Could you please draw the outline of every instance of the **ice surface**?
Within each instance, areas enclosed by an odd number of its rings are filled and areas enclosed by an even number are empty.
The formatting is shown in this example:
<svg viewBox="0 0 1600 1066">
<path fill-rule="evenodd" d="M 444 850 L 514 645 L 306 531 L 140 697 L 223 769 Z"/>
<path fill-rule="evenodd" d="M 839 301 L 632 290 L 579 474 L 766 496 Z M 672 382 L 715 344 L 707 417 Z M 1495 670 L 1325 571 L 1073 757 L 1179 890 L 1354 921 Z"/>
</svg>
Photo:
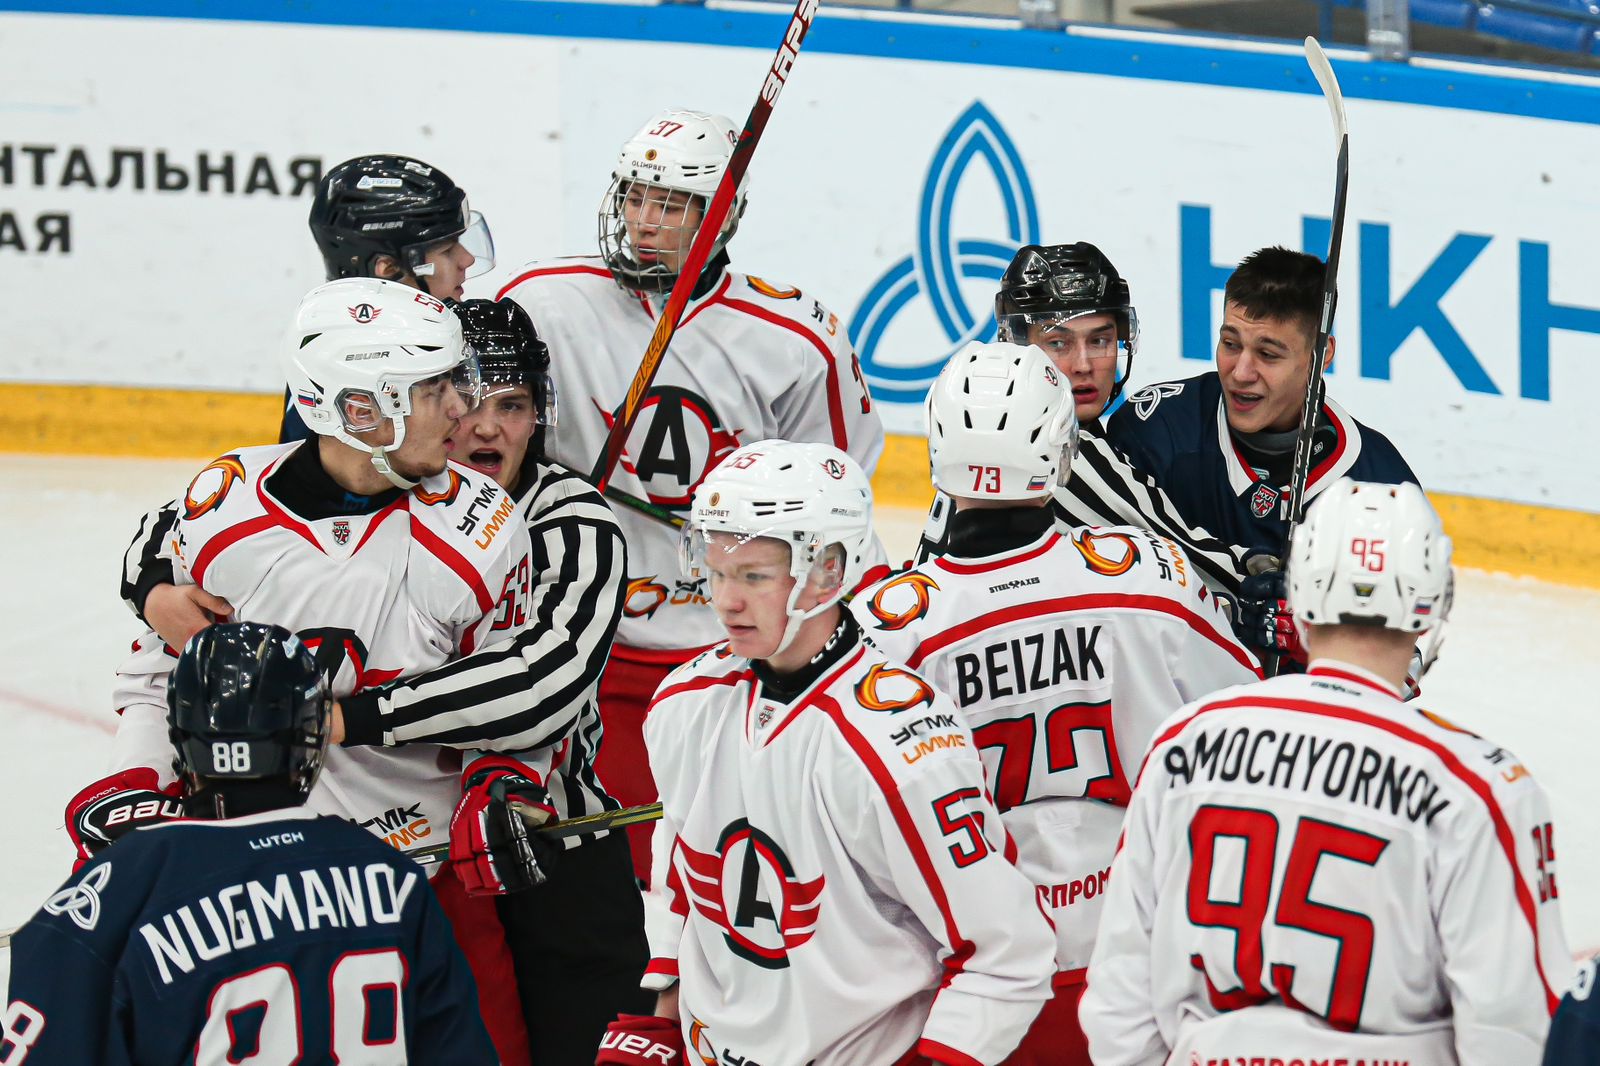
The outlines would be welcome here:
<svg viewBox="0 0 1600 1066">
<path fill-rule="evenodd" d="M 0 545 L 9 613 L 0 618 L 0 717 L 0 781 L 5 781 L 0 890 L 0 930 L 19 925 L 39 906 L 70 869 L 71 849 L 62 825 L 62 809 L 75 791 L 104 772 L 114 720 L 109 697 L 111 675 L 139 628 L 118 597 L 121 557 L 144 511 L 178 494 L 202 463 L 175 461 L 4 456 L 0 488 Z M 1424 705 L 1514 751 L 1552 796 L 1556 825 L 1557 879 L 1569 941 L 1575 950 L 1600 948 L 1600 775 L 1594 769 L 1600 746 L 1600 593 L 1470 570 L 1461 574 L 1455 609 L 1442 657 L 1425 682 Z M 885 511 L 878 522 L 892 559 L 906 558 L 921 524 L 921 514 Z M 4 988 L 10 953 L 0 951 L 0 991 Z"/>
</svg>

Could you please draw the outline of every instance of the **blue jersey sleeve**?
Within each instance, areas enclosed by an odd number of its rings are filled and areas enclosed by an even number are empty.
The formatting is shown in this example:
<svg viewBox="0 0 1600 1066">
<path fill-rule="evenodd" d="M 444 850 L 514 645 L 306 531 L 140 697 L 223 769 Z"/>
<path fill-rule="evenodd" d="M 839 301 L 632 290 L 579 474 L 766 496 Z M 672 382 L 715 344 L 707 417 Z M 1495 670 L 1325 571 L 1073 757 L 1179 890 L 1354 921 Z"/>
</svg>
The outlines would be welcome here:
<svg viewBox="0 0 1600 1066">
<path fill-rule="evenodd" d="M 1562 1000 L 1552 1022 L 1544 1053 L 1543 1066 L 1600 1066 L 1600 994 L 1596 993 L 1597 976 L 1600 960 L 1592 958 L 1579 967 L 1574 984 Z"/>
<path fill-rule="evenodd" d="M 475 982 L 435 894 L 431 890 L 417 893 L 420 912 L 412 955 L 417 971 L 416 1017 L 412 1037 L 412 1061 L 460 1063 L 464 1066 L 495 1066 L 499 1061 L 481 1016 Z"/>
</svg>

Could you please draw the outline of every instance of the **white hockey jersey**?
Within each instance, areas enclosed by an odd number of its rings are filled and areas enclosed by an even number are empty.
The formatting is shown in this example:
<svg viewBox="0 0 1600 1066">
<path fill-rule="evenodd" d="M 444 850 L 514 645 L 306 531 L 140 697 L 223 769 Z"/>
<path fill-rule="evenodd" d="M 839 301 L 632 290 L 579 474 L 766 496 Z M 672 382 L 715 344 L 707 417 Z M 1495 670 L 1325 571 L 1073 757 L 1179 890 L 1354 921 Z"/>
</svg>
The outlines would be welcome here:
<svg viewBox="0 0 1600 1066">
<path fill-rule="evenodd" d="M 1088 964 L 1133 775 L 1157 726 L 1186 701 L 1261 676 L 1255 658 L 1234 638 L 1226 616 L 1174 543 L 1132 527 L 1082 528 L 1065 537 L 1052 527 L 1050 510 L 959 512 L 951 524 L 957 545 L 984 544 L 976 553 L 939 557 L 893 577 L 855 599 L 852 608 L 867 635 L 891 660 L 911 666 L 953 699 L 976 738 L 1001 815 L 1018 848 L 1017 865 L 1035 886 L 1055 925 L 1062 981 L 1080 980 Z"/>
<path fill-rule="evenodd" d="M 1192 1026 L 1225 1012 L 1273 1002 L 1304 1011 L 1343 1031 L 1405 1035 L 1452 1032 L 1460 1066 L 1537 1064 L 1552 1012 L 1574 971 L 1560 919 L 1550 812 L 1543 792 L 1511 753 L 1399 698 L 1392 686 L 1353 665 L 1318 659 L 1307 672 L 1215 694 L 1179 710 L 1159 731 L 1135 788 L 1080 1015 L 1097 1066 L 1161 1063 Z"/>
<path fill-rule="evenodd" d="M 887 662 L 848 620 L 794 690 L 775 696 L 774 681 L 719 645 L 672 673 L 657 692 L 643 730 L 665 813 L 654 835 L 652 889 L 646 896 L 646 924 L 652 956 L 644 984 L 657 989 L 680 977 L 680 1009 L 687 1046 L 704 1061 L 887 1066 L 914 1049 L 945 1062 L 998 1063 L 1018 1044 L 1049 994 L 1054 939 L 1029 886 L 1007 858 L 1009 841 L 984 786 L 982 766 L 954 707 L 919 676 Z"/>
<path fill-rule="evenodd" d="M 611 480 L 614 487 L 664 507 L 687 511 L 695 488 L 721 459 L 741 445 L 768 438 L 829 443 L 851 454 L 871 476 L 882 452 L 884 434 L 841 322 L 819 302 L 795 289 L 725 269 L 709 290 L 689 302 Z M 562 409 L 546 450 L 554 460 L 587 475 L 597 460 L 654 330 L 663 298 L 623 291 L 597 256 L 532 263 L 499 292 L 525 307 L 551 351 L 551 369 Z M 629 588 L 618 636 L 618 647 L 679 652 L 663 657 L 672 663 L 724 637 L 700 583 L 690 581 L 679 571 L 677 530 L 620 505 L 614 509 L 628 545 Z"/>
<path fill-rule="evenodd" d="M 512 500 L 488 478 L 455 464 L 376 512 L 307 520 L 290 511 L 266 482 L 303 444 L 244 448 L 213 461 L 191 483 L 166 546 L 178 584 L 194 583 L 232 603 L 235 620 L 275 623 L 297 632 L 328 673 L 335 698 L 433 667 L 510 636 L 510 626 L 496 626 L 499 601 L 528 555 L 528 531 Z M 460 753 L 426 743 L 397 747 L 332 747 L 307 807 L 354 820 L 405 852 L 444 841 L 459 790 Z M 176 655 L 152 632 L 135 643 L 133 657 L 119 670 L 115 704 L 121 714 L 112 771 L 144 765 L 157 771 L 163 785 L 173 780 L 164 691 Z"/>
</svg>

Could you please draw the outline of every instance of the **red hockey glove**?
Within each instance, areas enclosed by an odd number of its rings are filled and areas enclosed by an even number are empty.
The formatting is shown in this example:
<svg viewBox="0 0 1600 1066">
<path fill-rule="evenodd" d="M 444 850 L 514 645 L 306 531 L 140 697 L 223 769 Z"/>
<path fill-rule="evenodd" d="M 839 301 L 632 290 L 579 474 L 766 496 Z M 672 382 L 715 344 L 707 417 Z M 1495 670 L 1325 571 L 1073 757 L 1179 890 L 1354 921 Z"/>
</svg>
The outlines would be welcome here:
<svg viewBox="0 0 1600 1066">
<path fill-rule="evenodd" d="M 134 829 L 183 816 L 180 783 L 174 782 L 165 789 L 159 789 L 157 772 L 149 767 L 126 770 L 91 784 L 75 795 L 66 808 L 65 822 L 76 851 L 74 872 L 118 838 Z"/>
<path fill-rule="evenodd" d="M 561 847 L 530 832 L 525 816 L 513 807 L 535 814 L 540 823 L 555 817 L 545 789 L 532 770 L 510 757 L 494 755 L 478 759 L 463 771 L 463 794 L 451 819 L 449 862 L 469 895 L 496 895 L 525 890 L 545 882 Z"/>
<path fill-rule="evenodd" d="M 1236 626 L 1242 640 L 1253 648 L 1287 657 L 1303 665 L 1306 661 L 1306 652 L 1301 643 L 1287 599 L 1286 575 L 1280 570 L 1269 570 L 1247 577 L 1241 584 L 1236 604 Z"/>
<path fill-rule="evenodd" d="M 619 1014 L 617 1021 L 611 1022 L 602 1038 L 595 1066 L 680 1066 L 685 1060 L 685 1047 L 679 1022 L 675 1019 L 652 1016 Z"/>
</svg>

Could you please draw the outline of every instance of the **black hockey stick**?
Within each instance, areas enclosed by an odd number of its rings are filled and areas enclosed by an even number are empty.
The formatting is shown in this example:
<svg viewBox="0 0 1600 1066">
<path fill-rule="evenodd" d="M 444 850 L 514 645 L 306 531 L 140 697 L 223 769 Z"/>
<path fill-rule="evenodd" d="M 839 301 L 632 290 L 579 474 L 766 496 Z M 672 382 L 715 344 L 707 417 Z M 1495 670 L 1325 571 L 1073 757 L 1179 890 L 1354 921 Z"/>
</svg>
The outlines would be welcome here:
<svg viewBox="0 0 1600 1066">
<path fill-rule="evenodd" d="M 820 0 L 797 0 L 793 15 L 716 190 L 704 214 L 679 275 L 660 314 L 656 327 L 589 480 L 604 492 L 622 454 L 627 437 L 643 405 L 646 392 L 653 381 L 684 312 L 693 289 L 710 255 L 733 203 L 734 197 L 816 14 Z"/>
<path fill-rule="evenodd" d="M 682 529 L 686 523 L 685 518 L 668 508 L 633 495 L 608 484 L 599 489 L 606 499 L 635 511 L 664 524 L 669 525 L 676 529 Z M 545 463 L 563 471 L 583 476 L 580 472 L 549 459 L 543 459 Z"/>
<path fill-rule="evenodd" d="M 1327 56 L 1314 37 L 1306 37 L 1304 46 L 1306 59 L 1326 99 L 1332 117 L 1337 147 L 1335 194 L 1328 253 L 1324 267 L 1322 305 L 1299 427 L 1296 438 L 1289 486 L 1290 508 L 1284 560 L 1258 556 L 1251 561 L 1251 574 L 1283 567 L 1295 529 L 1304 518 L 1315 430 L 1325 396 L 1324 365 L 1337 303 L 1337 279 L 1348 192 L 1348 128 L 1342 93 Z M 1277 655 L 1263 656 L 1264 673 L 1269 677 L 1277 674 L 1281 660 Z"/>
<path fill-rule="evenodd" d="M 1313 437 L 1325 396 L 1324 365 L 1337 303 L 1337 279 L 1347 202 L 1349 141 L 1346 115 L 1341 90 L 1328 58 L 1314 37 L 1305 39 L 1305 57 L 1327 101 L 1333 121 L 1337 151 L 1335 194 L 1328 253 L 1324 267 L 1322 306 L 1291 470 L 1289 531 L 1290 537 L 1304 517 L 1307 504 L 1306 495 L 1312 461 Z"/>
</svg>

